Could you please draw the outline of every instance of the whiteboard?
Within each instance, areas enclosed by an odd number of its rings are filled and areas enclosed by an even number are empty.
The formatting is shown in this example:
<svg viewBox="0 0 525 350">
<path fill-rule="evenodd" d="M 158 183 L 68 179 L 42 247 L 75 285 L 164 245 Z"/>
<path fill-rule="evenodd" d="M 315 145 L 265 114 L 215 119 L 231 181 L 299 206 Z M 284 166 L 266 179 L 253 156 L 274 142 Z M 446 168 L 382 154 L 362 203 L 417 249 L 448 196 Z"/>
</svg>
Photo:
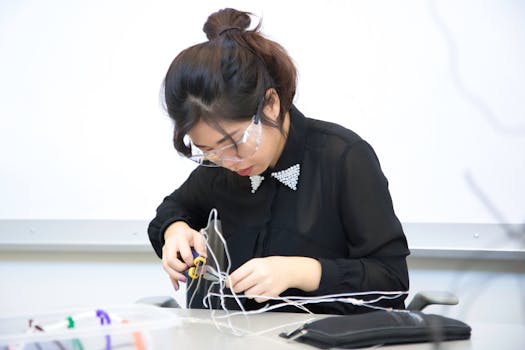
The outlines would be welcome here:
<svg viewBox="0 0 525 350">
<path fill-rule="evenodd" d="M 397 215 L 403 223 L 518 224 L 524 222 L 525 174 L 525 27 L 525 3 L 517 1 L 353 1 L 291 2 L 269 0 L 244 2 L 228 1 L 229 6 L 249 11 L 263 18 L 263 32 L 286 47 L 299 69 L 299 84 L 295 105 L 308 117 L 336 122 L 352 129 L 373 145 L 387 176 Z M 180 185 L 195 165 L 178 157 L 171 144 L 172 124 L 160 106 L 160 87 L 166 70 L 178 51 L 206 39 L 201 29 L 208 15 L 220 8 L 215 1 L 35 1 L 1 1 L 0 7 L 0 220 L 150 220 L 162 198 Z"/>
</svg>

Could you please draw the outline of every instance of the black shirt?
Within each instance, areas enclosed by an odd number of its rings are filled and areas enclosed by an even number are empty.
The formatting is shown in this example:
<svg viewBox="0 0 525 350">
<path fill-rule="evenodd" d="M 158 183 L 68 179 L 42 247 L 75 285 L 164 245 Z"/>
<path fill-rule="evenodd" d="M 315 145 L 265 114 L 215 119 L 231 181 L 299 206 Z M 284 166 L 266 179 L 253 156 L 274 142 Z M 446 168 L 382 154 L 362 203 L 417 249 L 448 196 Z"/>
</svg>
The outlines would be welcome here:
<svg viewBox="0 0 525 350">
<path fill-rule="evenodd" d="M 284 149 L 275 167 L 262 174 L 265 178 L 256 192 L 252 193 L 250 179 L 223 168 L 197 167 L 180 187 L 164 199 L 148 229 L 150 240 L 158 256 L 162 257 L 163 236 L 166 229 L 173 222 L 183 220 L 196 230 L 206 226 L 209 213 L 212 208 L 217 208 L 232 261 L 232 271 L 253 257 L 276 256 L 303 256 L 317 259 L 321 263 L 322 274 L 318 290 L 308 293 L 294 289 L 287 290 L 281 295 L 319 295 L 367 291 L 407 291 L 409 286 L 406 258 L 409 252 L 402 227 L 394 212 L 387 182 L 375 153 L 371 146 L 354 132 L 332 123 L 306 118 L 293 105 L 290 111 L 290 129 Z M 270 176 L 271 172 L 286 169 L 300 163 L 300 173 L 296 192 Z M 312 312 L 341 314 L 367 310 L 342 303 L 326 303 L 307 306 Z M 403 298 L 377 304 L 384 306 L 403 307 Z M 247 309 L 261 307 L 253 301 L 247 301 Z"/>
</svg>

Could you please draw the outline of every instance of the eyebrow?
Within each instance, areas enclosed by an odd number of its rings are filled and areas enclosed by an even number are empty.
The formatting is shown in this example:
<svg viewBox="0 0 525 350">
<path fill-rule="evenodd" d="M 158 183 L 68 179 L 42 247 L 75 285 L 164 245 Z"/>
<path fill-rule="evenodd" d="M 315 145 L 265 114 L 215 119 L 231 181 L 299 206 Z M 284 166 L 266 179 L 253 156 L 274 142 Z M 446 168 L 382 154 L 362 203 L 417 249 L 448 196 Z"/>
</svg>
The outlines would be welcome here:
<svg viewBox="0 0 525 350">
<path fill-rule="evenodd" d="M 223 136 L 220 140 L 217 141 L 215 145 L 219 145 L 228 139 L 233 138 L 233 136 L 239 132 L 241 130 L 239 129 L 236 130 L 228 134 Z M 199 147 L 200 148 L 213 148 L 205 145 L 203 145 L 195 144 L 195 146 Z"/>
</svg>

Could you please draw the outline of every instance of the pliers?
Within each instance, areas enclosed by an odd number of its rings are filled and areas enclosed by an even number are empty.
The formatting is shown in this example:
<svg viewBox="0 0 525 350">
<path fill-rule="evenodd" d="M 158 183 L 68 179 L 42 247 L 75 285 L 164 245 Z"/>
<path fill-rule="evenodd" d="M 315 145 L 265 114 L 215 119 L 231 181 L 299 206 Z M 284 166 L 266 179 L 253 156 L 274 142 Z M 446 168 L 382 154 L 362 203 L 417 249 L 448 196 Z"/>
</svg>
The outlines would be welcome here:
<svg viewBox="0 0 525 350">
<path fill-rule="evenodd" d="M 186 270 L 183 274 L 189 279 L 191 278 L 193 280 L 198 279 L 201 277 L 207 280 L 216 282 L 219 281 L 218 273 L 215 269 L 210 266 L 206 265 L 206 258 L 199 255 L 192 247 L 192 253 L 194 258 L 193 263 L 195 265 Z"/>
</svg>

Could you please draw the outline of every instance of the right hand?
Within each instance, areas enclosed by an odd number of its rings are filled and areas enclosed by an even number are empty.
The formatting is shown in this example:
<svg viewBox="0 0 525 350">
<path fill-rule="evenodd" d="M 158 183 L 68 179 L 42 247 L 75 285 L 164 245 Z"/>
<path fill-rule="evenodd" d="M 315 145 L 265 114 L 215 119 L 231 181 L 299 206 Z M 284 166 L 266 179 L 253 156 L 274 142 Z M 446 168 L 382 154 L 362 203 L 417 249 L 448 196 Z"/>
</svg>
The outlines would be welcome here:
<svg viewBox="0 0 525 350">
<path fill-rule="evenodd" d="M 203 236 L 198 231 L 194 230 L 186 223 L 182 221 L 178 221 L 167 227 L 164 236 L 165 242 L 162 251 L 162 262 L 164 270 L 168 273 L 175 290 L 179 290 L 179 282 L 187 282 L 187 278 L 182 273 L 192 266 L 194 258 L 191 250 L 192 246 L 199 255 L 206 257 L 206 245 Z"/>
</svg>

